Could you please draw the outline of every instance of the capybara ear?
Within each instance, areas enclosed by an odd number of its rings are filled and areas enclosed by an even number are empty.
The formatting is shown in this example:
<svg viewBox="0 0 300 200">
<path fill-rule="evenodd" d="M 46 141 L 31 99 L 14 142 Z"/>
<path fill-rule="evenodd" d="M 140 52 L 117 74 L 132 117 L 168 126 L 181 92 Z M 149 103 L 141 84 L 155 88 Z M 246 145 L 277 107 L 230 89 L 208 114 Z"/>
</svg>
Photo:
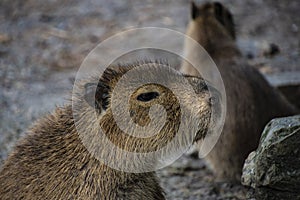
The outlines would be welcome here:
<svg viewBox="0 0 300 200">
<path fill-rule="evenodd" d="M 99 113 L 101 110 L 105 110 L 108 108 L 109 102 L 109 93 L 110 87 L 103 83 L 104 82 L 99 81 L 98 83 L 94 82 L 86 83 L 84 86 L 85 90 L 84 97 L 85 101 L 91 106 L 94 107 Z"/>
<path fill-rule="evenodd" d="M 216 18 L 227 30 L 231 36 L 235 39 L 235 27 L 233 18 L 231 12 L 226 8 L 219 2 L 214 2 L 214 13 Z"/>
<path fill-rule="evenodd" d="M 223 17 L 224 17 L 223 14 L 224 10 L 223 12 L 224 8 L 223 5 L 219 2 L 214 2 L 214 9 L 215 15 L 217 19 L 221 24 L 225 25 L 225 23 Z"/>
<path fill-rule="evenodd" d="M 197 18 L 199 16 L 200 12 L 195 2 L 193 1 L 191 1 L 190 5 L 190 9 L 191 17 L 193 20 Z"/>
</svg>

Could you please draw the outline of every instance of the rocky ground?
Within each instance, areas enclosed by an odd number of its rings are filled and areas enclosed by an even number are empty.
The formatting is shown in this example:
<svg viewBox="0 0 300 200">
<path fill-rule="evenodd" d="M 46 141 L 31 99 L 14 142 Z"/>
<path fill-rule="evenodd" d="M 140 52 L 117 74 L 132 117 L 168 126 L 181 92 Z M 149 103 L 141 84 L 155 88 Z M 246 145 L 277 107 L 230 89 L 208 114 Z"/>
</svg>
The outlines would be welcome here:
<svg viewBox="0 0 300 200">
<path fill-rule="evenodd" d="M 50 111 L 57 105 L 62 105 L 69 94 L 78 68 L 88 52 L 103 40 L 116 33 L 134 27 L 142 27 L 147 26 L 164 27 L 184 32 L 189 16 L 189 2 L 185 0 L 172 1 L 168 0 L 147 0 L 143 1 L 131 0 L 120 1 L 90 0 L 85 1 L 73 0 L 54 0 L 45 2 L 41 0 L 18 0 L 14 1 L 4 0 L 0 2 L 0 104 L 1 108 L 0 119 L 0 163 L 7 155 L 16 141 L 36 118 Z M 234 14 L 238 33 L 238 43 L 242 51 L 253 66 L 258 68 L 266 76 L 279 75 L 284 72 L 293 74 L 300 71 L 299 60 L 300 17 L 298 13 L 300 6 L 298 0 L 281 1 L 277 0 L 249 0 L 245 1 L 223 0 L 224 4 L 230 8 Z M 184 156 L 170 166 L 158 172 L 169 199 L 246 199 L 247 188 L 227 183 L 214 183 L 212 174 L 206 166 L 203 160 L 195 159 L 195 156 Z"/>
</svg>

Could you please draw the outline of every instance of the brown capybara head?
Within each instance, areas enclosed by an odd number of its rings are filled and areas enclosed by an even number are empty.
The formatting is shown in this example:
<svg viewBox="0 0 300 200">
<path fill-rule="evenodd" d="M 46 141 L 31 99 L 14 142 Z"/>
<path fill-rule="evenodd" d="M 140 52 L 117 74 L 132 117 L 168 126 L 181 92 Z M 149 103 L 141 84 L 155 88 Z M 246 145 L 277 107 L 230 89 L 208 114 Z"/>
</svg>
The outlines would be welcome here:
<svg viewBox="0 0 300 200">
<path fill-rule="evenodd" d="M 190 76 L 185 76 L 163 63 L 157 62 L 146 62 L 142 63 L 136 63 L 133 65 L 111 66 L 104 71 L 100 79 L 96 77 L 82 84 L 79 88 L 80 91 L 75 99 L 73 106 L 76 118 L 80 119 L 77 124 L 78 131 L 83 137 L 84 143 L 92 146 L 95 154 L 103 154 L 103 149 L 100 145 L 103 141 L 100 136 L 100 141 L 94 138 L 99 135 L 99 130 L 111 143 L 119 148 L 128 152 L 143 153 L 155 152 L 164 149 L 164 153 L 170 153 L 171 149 L 177 146 L 184 147 L 196 141 L 204 138 L 210 124 L 213 123 L 212 116 L 212 110 L 214 106 L 218 107 L 220 97 L 217 91 L 211 87 L 201 78 Z"/>
<path fill-rule="evenodd" d="M 197 6 L 192 0 L 191 5 L 191 12 L 190 10 L 192 20 L 196 23 L 197 23 L 203 19 L 203 18 L 207 20 L 208 18 L 215 21 L 217 23 L 221 26 L 222 26 L 226 29 L 233 39 L 235 39 L 236 35 L 235 34 L 235 27 L 233 18 L 231 12 L 219 2 L 207 3 L 204 4 L 200 6 Z"/>
</svg>

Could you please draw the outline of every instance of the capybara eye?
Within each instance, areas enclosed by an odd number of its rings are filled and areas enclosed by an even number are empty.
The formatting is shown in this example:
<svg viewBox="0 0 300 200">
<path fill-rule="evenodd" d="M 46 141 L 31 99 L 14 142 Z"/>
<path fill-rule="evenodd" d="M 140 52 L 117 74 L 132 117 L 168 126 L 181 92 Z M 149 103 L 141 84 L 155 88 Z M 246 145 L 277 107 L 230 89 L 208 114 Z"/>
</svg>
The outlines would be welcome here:
<svg viewBox="0 0 300 200">
<path fill-rule="evenodd" d="M 137 96 L 137 100 L 144 102 L 150 101 L 150 100 L 154 99 L 159 96 L 159 93 L 157 92 L 146 92 L 148 93 L 143 93 Z"/>
</svg>

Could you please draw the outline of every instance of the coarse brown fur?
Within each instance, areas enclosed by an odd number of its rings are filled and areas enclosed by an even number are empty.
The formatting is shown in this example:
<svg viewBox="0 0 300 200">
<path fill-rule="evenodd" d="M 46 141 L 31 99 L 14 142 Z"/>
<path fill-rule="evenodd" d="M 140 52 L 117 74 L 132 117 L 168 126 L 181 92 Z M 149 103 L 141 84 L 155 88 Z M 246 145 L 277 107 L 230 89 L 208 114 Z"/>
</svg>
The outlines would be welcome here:
<svg viewBox="0 0 300 200">
<path fill-rule="evenodd" d="M 275 89 L 271 86 L 257 70 L 252 67 L 247 65 L 236 45 L 234 24 L 232 16 L 229 10 L 220 3 L 206 3 L 200 6 L 195 5 L 192 1 L 191 8 L 192 18 L 189 23 L 186 34 L 198 42 L 209 54 L 216 64 L 223 80 L 225 87 L 227 99 L 227 110 L 224 128 L 220 137 L 216 145 L 206 158 L 215 173 L 217 180 L 221 180 L 240 181 L 242 167 L 245 159 L 251 151 L 256 148 L 262 131 L 267 122 L 276 117 L 292 115 L 299 112 Z M 194 59 L 195 62 L 201 62 L 200 58 L 195 55 L 195 51 L 187 41 L 184 49 L 188 59 Z M 184 73 L 196 76 L 200 74 L 191 66 L 185 63 L 180 70 Z M 200 70 L 211 70 L 204 67 Z"/>
<path fill-rule="evenodd" d="M 178 128 L 179 104 L 172 92 L 162 86 L 152 83 L 142 86 L 134 92 L 130 98 L 130 115 L 137 125 L 146 125 L 149 121 L 149 107 L 155 104 L 161 104 L 167 110 L 167 120 L 165 126 L 156 135 L 143 139 L 127 135 L 122 132 L 114 120 L 111 107 L 111 97 L 113 89 L 120 78 L 127 72 L 140 64 L 112 67 L 106 70 L 100 79 L 94 78 L 78 85 L 78 89 L 72 100 L 73 108 L 71 104 L 58 108 L 51 114 L 38 120 L 27 132 L 26 136 L 20 141 L 5 162 L 0 172 L 0 200 L 15 199 L 106 199 L 112 200 L 119 199 L 130 199 L 134 200 L 143 199 L 155 200 L 164 199 L 164 193 L 154 172 L 130 173 L 113 169 L 101 162 L 92 155 L 85 146 L 79 133 L 87 135 L 92 146 L 95 142 L 94 138 L 98 133 L 97 129 L 99 124 L 112 143 L 127 151 L 138 152 L 156 151 L 172 140 Z M 183 96 L 183 100 L 189 102 L 187 109 L 200 117 L 198 132 L 190 133 L 185 138 L 199 139 L 204 138 L 207 126 L 210 122 L 211 104 L 210 99 L 211 95 L 203 79 L 187 76 L 188 80 L 196 93 L 196 99 L 192 99 L 189 93 L 177 83 L 171 83 L 178 86 Z M 139 102 L 137 99 L 138 95 L 153 91 L 159 92 L 159 96 L 148 102 Z M 156 68 L 159 63 L 142 63 L 150 68 Z M 105 153 L 118 161 L 119 154 L 109 155 L 109 148 Z M 125 164 L 132 164 L 133 160 L 127 160 Z M 75 118 L 80 119 L 75 128 Z M 127 93 L 126 86 L 123 93 Z M 91 104 L 95 103 L 95 107 Z"/>
</svg>

